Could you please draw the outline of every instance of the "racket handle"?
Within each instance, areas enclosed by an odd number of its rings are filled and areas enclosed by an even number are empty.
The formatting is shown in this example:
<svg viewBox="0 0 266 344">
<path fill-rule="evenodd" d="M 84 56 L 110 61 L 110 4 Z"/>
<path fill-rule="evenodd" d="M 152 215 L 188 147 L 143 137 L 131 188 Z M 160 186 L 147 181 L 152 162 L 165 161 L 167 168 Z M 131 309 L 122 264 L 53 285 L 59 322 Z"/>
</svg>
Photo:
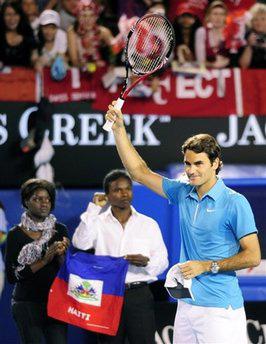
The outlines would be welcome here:
<svg viewBox="0 0 266 344">
<path fill-rule="evenodd" d="M 115 122 L 108 120 L 107 120 L 104 125 L 103 128 L 105 131 L 110 132 L 112 129 L 113 123 Z M 122 106 L 123 108 L 124 100 L 120 98 L 119 98 L 118 98 L 114 107 L 116 109 L 121 110 Z"/>
</svg>

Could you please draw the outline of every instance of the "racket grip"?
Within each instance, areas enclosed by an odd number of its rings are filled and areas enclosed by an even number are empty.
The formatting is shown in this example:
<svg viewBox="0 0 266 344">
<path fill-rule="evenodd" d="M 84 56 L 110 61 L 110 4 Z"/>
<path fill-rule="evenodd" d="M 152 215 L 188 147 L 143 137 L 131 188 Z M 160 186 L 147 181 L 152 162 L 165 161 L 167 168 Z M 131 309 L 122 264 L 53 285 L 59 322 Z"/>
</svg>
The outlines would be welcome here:
<svg viewBox="0 0 266 344">
<path fill-rule="evenodd" d="M 107 120 L 104 125 L 103 128 L 105 131 L 110 132 L 112 128 L 112 126 L 114 122 L 109 120 Z M 116 109 L 121 110 L 122 106 L 123 108 L 124 100 L 120 98 L 119 98 L 118 98 L 114 107 Z"/>
</svg>

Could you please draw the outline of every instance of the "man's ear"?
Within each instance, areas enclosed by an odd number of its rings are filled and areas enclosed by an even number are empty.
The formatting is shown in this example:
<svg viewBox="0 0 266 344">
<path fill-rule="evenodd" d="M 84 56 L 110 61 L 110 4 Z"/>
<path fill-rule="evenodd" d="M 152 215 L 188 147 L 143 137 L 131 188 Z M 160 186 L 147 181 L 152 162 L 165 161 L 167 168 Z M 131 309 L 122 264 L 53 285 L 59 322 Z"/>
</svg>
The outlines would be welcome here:
<svg viewBox="0 0 266 344">
<path fill-rule="evenodd" d="M 218 157 L 213 161 L 212 166 L 213 166 L 215 170 L 219 167 L 220 163 L 220 159 Z"/>
<path fill-rule="evenodd" d="M 219 166 L 219 162 L 220 162 L 219 158 L 215 158 L 217 159 L 213 160 L 213 162 L 211 162 L 211 164 L 214 170 L 216 170 Z"/>
</svg>

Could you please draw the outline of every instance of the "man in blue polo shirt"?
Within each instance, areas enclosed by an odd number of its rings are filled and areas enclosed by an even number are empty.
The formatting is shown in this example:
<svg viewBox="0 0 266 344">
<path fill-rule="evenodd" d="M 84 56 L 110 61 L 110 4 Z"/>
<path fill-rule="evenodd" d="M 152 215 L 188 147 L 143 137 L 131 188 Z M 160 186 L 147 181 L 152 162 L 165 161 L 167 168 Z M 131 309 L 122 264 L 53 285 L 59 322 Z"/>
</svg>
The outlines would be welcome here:
<svg viewBox="0 0 266 344">
<path fill-rule="evenodd" d="M 247 343 L 246 328 L 246 320 L 242 296 L 236 276 L 235 270 L 257 266 L 260 262 L 260 250 L 254 218 L 250 205 L 244 196 L 226 187 L 221 179 L 217 177 L 222 164 L 220 147 L 212 136 L 205 134 L 196 135 L 186 140 L 182 147 L 184 158 L 185 172 L 189 181 L 183 182 L 165 178 L 149 169 L 147 165 L 138 154 L 128 138 L 125 128 L 121 111 L 114 108 L 114 103 L 107 108 L 106 119 L 115 122 L 112 127 L 118 152 L 123 163 L 133 179 L 145 185 L 160 195 L 169 199 L 170 203 L 179 205 L 181 239 L 180 270 L 184 279 L 192 279 L 192 292 L 195 300 L 185 299 L 179 301 L 174 330 L 174 344 L 185 343 L 222 343 L 226 344 L 233 343 L 242 344 Z"/>
</svg>

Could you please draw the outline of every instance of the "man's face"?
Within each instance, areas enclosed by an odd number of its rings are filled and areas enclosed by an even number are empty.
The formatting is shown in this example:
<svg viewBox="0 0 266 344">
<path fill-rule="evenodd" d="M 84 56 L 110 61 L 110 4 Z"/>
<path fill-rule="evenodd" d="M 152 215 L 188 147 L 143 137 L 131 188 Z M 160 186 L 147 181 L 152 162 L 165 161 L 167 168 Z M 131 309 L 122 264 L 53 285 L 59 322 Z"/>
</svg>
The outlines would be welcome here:
<svg viewBox="0 0 266 344">
<path fill-rule="evenodd" d="M 77 7 L 78 1 L 79 0 L 62 0 L 62 5 L 63 9 L 65 9 L 69 14 L 70 12 L 70 14 L 75 16 L 76 14 Z"/>
<path fill-rule="evenodd" d="M 109 186 L 109 191 L 107 195 L 109 203 L 113 206 L 118 208 L 123 209 L 129 208 L 131 203 L 133 194 L 132 193 L 132 186 L 129 181 L 125 178 L 121 177 L 115 181 L 111 182 Z"/>
<path fill-rule="evenodd" d="M 190 184 L 196 186 L 201 186 L 206 183 L 214 181 L 216 177 L 216 170 L 218 167 L 219 161 L 218 157 L 212 164 L 208 156 L 205 152 L 200 153 L 196 153 L 191 150 L 186 150 L 184 157 L 185 171 L 189 180 Z"/>
<path fill-rule="evenodd" d="M 38 8 L 36 3 L 35 0 L 23 0 L 22 3 L 22 7 L 23 11 L 26 15 L 27 17 L 34 16 L 32 15 L 37 16 L 38 14 Z"/>
</svg>

